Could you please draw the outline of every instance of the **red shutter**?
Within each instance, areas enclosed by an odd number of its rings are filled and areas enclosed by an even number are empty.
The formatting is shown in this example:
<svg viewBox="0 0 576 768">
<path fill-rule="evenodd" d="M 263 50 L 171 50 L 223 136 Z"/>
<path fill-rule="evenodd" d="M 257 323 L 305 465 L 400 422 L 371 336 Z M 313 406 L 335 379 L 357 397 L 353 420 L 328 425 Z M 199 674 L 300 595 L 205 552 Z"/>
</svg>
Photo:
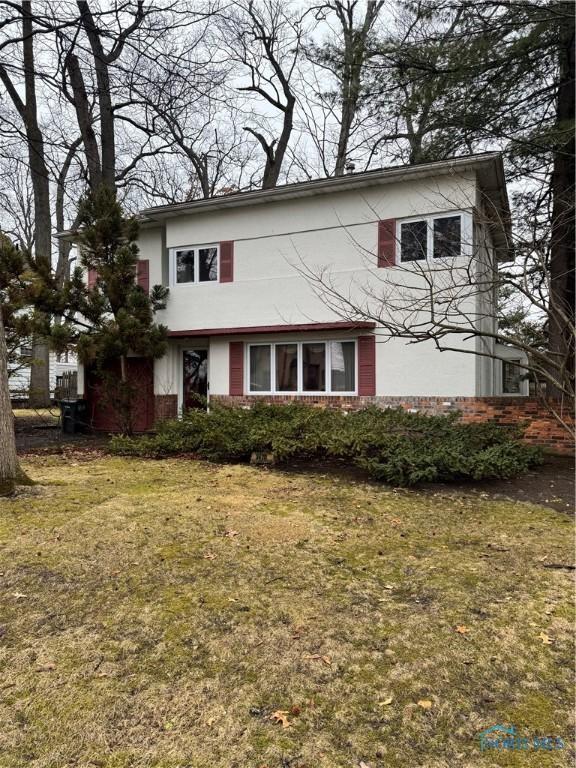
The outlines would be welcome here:
<svg viewBox="0 0 576 768">
<path fill-rule="evenodd" d="M 378 238 L 377 263 L 378 267 L 386 267 L 395 266 L 396 262 L 396 219 L 387 219 L 378 222 Z"/>
<path fill-rule="evenodd" d="M 147 294 L 149 291 L 149 260 L 138 260 L 137 265 L 137 270 L 136 275 L 137 285 L 140 286 Z"/>
<path fill-rule="evenodd" d="M 95 287 L 97 279 L 97 270 L 95 269 L 90 268 L 88 270 L 87 283 L 88 289 L 92 289 Z"/>
<path fill-rule="evenodd" d="M 230 342 L 229 347 L 229 395 L 244 395 L 244 342 Z"/>
<path fill-rule="evenodd" d="M 358 395 L 363 396 L 375 396 L 376 392 L 376 346 L 375 348 L 376 339 L 374 335 L 358 336 Z"/>
<path fill-rule="evenodd" d="M 220 254 L 219 277 L 220 282 L 232 282 L 234 277 L 234 241 L 224 241 L 220 243 Z"/>
</svg>

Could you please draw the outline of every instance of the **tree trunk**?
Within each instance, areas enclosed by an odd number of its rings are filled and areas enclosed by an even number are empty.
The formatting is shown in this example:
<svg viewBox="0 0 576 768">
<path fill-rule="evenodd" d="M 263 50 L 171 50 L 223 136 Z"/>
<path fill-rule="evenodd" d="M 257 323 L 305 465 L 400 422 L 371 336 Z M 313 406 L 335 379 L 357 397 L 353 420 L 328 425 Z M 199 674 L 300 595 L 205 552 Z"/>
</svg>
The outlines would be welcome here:
<svg viewBox="0 0 576 768">
<path fill-rule="evenodd" d="M 51 403 L 50 392 L 49 347 L 46 341 L 39 337 L 34 337 L 32 344 L 32 361 L 30 369 L 29 402 L 30 406 L 36 408 L 44 408 L 49 407 Z"/>
<path fill-rule="evenodd" d="M 35 81 L 35 63 L 34 59 L 32 14 L 30 0 L 24 0 L 22 4 L 24 80 L 26 100 L 24 108 L 24 118 L 27 136 L 29 163 L 34 199 L 34 255 L 35 267 L 45 279 L 49 278 L 51 271 L 51 221 L 49 175 L 45 160 L 43 137 L 38 122 Z M 36 338 L 33 343 L 33 351 L 30 380 L 30 403 L 38 407 L 47 407 L 50 403 L 49 368 L 49 351 L 47 343 L 43 340 Z"/>
<path fill-rule="evenodd" d="M 0 310 L 0 496 L 12 493 L 17 483 L 21 482 L 22 476 L 17 457 L 15 441 L 14 426 L 9 391 L 7 361 L 7 351 L 2 314 Z"/>
<path fill-rule="evenodd" d="M 560 77 L 557 104 L 557 128 L 567 136 L 555 152 L 552 180 L 552 196 L 553 200 L 550 272 L 549 341 L 551 355 L 565 363 L 565 377 L 569 388 L 574 392 L 574 371 L 575 227 L 574 211 L 575 141 L 572 127 L 575 116 L 575 103 L 574 84 L 575 72 L 574 19 L 567 23 L 564 15 L 559 44 L 559 63 Z"/>
<path fill-rule="evenodd" d="M 66 59 L 66 67 L 69 77 L 74 106 L 85 152 L 90 187 L 95 191 L 102 181 L 102 168 L 97 138 L 93 127 L 91 107 L 78 58 L 74 53 L 70 52 Z"/>
<path fill-rule="evenodd" d="M 263 176 L 262 189 L 276 188 L 293 127 L 293 116 L 295 104 L 295 98 L 290 95 L 287 100 L 287 105 L 284 110 L 283 127 L 275 152 L 272 146 L 267 154 L 267 158 Z"/>
<path fill-rule="evenodd" d="M 373 26 L 383 5 L 382 1 L 368 0 L 364 19 L 360 27 L 356 28 L 354 24 L 354 11 L 355 3 L 348 3 L 336 2 L 334 7 L 342 28 L 344 45 L 341 93 L 342 104 L 335 170 L 334 176 L 342 176 L 345 171 L 353 122 L 357 112 L 361 93 L 363 69 L 368 55 L 368 39 Z"/>
<path fill-rule="evenodd" d="M 102 183 L 112 189 L 116 189 L 116 158 L 113 105 L 112 105 L 108 59 L 103 48 L 99 31 L 96 26 L 88 4 L 85 0 L 77 0 L 77 4 L 81 14 L 82 24 L 86 32 L 90 45 L 94 61 L 96 76 L 98 101 L 100 116 L 101 163 L 102 177 Z"/>
</svg>

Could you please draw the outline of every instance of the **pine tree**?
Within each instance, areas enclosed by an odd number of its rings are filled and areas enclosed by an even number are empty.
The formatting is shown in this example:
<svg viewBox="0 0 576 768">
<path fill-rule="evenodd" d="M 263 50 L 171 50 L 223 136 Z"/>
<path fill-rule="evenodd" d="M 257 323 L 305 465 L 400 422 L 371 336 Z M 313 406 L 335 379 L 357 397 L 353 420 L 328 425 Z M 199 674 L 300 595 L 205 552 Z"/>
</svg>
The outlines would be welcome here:
<svg viewBox="0 0 576 768">
<path fill-rule="evenodd" d="M 163 356 L 166 349 L 167 328 L 154 322 L 154 313 L 165 306 L 169 289 L 154 285 L 149 295 L 136 283 L 136 274 L 139 250 L 137 244 L 138 224 L 135 218 L 125 216 L 113 190 L 103 185 L 82 200 L 79 212 L 79 233 L 80 265 L 65 288 L 65 302 L 77 309 L 86 322 L 76 337 L 79 358 L 84 365 L 92 366 L 102 383 L 103 391 L 107 403 L 115 412 L 119 429 L 128 434 L 132 432 L 134 403 L 137 387 L 129 377 L 127 359 L 130 354 L 153 359 Z M 56 346 L 66 343 L 72 325 L 54 329 Z M 88 270 L 93 270 L 97 276 L 95 285 L 86 289 L 81 275 Z"/>
</svg>

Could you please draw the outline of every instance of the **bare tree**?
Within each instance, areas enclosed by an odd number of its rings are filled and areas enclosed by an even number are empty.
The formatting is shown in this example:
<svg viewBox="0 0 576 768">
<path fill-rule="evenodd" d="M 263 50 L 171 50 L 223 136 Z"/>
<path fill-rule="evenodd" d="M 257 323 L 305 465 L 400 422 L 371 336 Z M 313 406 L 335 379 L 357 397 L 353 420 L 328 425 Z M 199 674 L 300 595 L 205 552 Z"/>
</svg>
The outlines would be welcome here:
<svg viewBox="0 0 576 768">
<path fill-rule="evenodd" d="M 180 41 L 167 39 L 164 52 L 153 62 L 146 61 L 140 55 L 130 68 L 136 74 L 130 78 L 130 96 L 134 102 L 143 107 L 143 113 L 133 119 L 150 139 L 151 157 L 171 155 L 171 164 L 163 164 L 163 172 L 158 180 L 155 174 L 149 174 L 150 182 L 161 182 L 165 186 L 161 191 L 159 183 L 152 185 L 156 196 L 165 198 L 170 183 L 165 174 L 179 178 L 177 199 L 191 199 L 198 196 L 210 197 L 223 190 L 239 188 L 243 171 L 250 161 L 252 153 L 250 144 L 240 128 L 241 117 L 238 104 L 238 95 L 227 86 L 232 74 L 233 65 L 220 54 L 215 55 L 208 24 L 202 23 L 187 37 L 184 46 Z"/>
<path fill-rule="evenodd" d="M 308 280 L 325 305 L 345 320 L 367 320 L 377 323 L 376 332 L 380 340 L 403 339 L 409 344 L 430 342 L 439 350 L 473 355 L 501 362 L 506 359 L 503 348 L 513 349 L 518 353 L 519 365 L 535 385 L 539 395 L 555 418 L 572 434 L 574 428 L 570 419 L 575 392 L 569 350 L 551 355 L 548 342 L 541 335 L 531 338 L 506 322 L 507 302 L 521 305 L 524 316 L 544 322 L 549 317 L 552 275 L 550 253 L 552 245 L 550 229 L 544 238 L 533 226 L 533 217 L 543 213 L 534 209 L 512 236 L 505 212 L 500 212 L 497 226 L 509 232 L 508 249 L 516 258 L 497 263 L 491 255 L 493 246 L 486 233 L 494 226 L 495 213 L 492 201 L 486 199 L 477 212 L 474 231 L 457 243 L 447 242 L 444 254 L 435 254 L 431 260 L 415 243 L 406 261 L 400 258 L 402 243 L 399 233 L 395 235 L 396 262 L 391 268 L 373 270 L 378 258 L 347 230 L 347 235 L 363 258 L 372 276 L 370 280 L 356 282 L 344 288 L 329 266 L 314 268 L 302 261 L 298 269 Z M 566 334 L 574 339 L 576 332 L 573 315 L 559 306 L 553 311 L 561 320 Z M 446 209 L 459 207 L 455 201 L 446 200 Z M 498 295 L 507 297 L 505 302 L 497 302 Z M 546 200 L 539 199 L 539 205 L 547 206 Z"/>
<path fill-rule="evenodd" d="M 302 15 L 291 13 L 280 0 L 265 0 L 259 3 L 250 1 L 234 3 L 235 12 L 220 20 L 222 32 L 231 42 L 231 56 L 249 76 L 249 85 L 238 87 L 241 92 L 256 94 L 264 104 L 280 114 L 281 126 L 277 138 L 267 138 L 271 131 L 265 129 L 271 122 L 266 114 L 260 115 L 258 128 L 247 126 L 243 129 L 256 138 L 264 152 L 265 162 L 261 185 L 264 189 L 274 187 L 278 182 L 294 126 L 294 117 L 296 97 L 292 80 L 300 54 L 303 35 Z"/>
<path fill-rule="evenodd" d="M 308 53 L 313 61 L 337 80 L 336 101 L 339 107 L 334 176 L 340 176 L 344 174 L 349 157 L 349 146 L 354 123 L 357 118 L 361 100 L 366 92 L 366 64 L 376 52 L 373 35 L 374 27 L 384 4 L 384 0 L 367 0 L 363 18 L 357 19 L 359 0 L 333 0 L 320 6 L 316 12 L 317 18 L 334 15 L 339 26 L 335 41 L 329 41 L 320 46 L 309 46 Z"/>
<path fill-rule="evenodd" d="M 36 66 L 34 54 L 34 37 L 32 8 L 30 0 L 23 0 L 21 8 L 22 18 L 22 68 L 24 84 L 24 100 L 20 95 L 19 90 L 8 70 L 6 62 L 0 62 L 0 78 L 12 102 L 22 121 L 26 138 L 29 165 L 34 201 L 34 268 L 47 278 L 51 273 L 51 215 L 49 173 L 46 162 L 44 142 L 44 137 L 40 126 L 36 88 Z M 49 375 L 49 349 L 46 340 L 34 336 L 30 382 L 30 404 L 40 407 L 49 406 L 50 398 Z"/>
</svg>

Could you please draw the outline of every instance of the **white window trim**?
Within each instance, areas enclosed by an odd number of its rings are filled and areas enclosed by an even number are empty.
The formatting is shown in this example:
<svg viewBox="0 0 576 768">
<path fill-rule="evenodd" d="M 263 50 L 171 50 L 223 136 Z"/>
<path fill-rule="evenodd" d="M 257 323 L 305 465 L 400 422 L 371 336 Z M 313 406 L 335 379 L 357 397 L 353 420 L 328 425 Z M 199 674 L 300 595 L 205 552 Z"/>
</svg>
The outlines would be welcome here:
<svg viewBox="0 0 576 768">
<path fill-rule="evenodd" d="M 461 239 L 460 255 L 453 258 L 458 259 L 471 256 L 473 251 L 473 228 L 472 217 L 469 212 L 460 210 L 446 212 L 424 215 L 400 219 L 397 222 L 397 246 L 400 263 L 409 265 L 412 264 L 421 264 L 425 263 L 429 264 L 438 263 L 442 261 L 441 259 L 435 259 L 433 255 L 433 244 L 434 220 L 459 216 L 460 217 Z M 415 260 L 408 260 L 404 261 L 402 258 L 402 225 L 421 221 L 425 221 L 427 225 L 427 249 L 426 258 Z"/>
<path fill-rule="evenodd" d="M 356 338 L 346 339 L 324 339 L 298 340 L 289 339 L 273 342 L 250 342 L 246 344 L 244 367 L 245 395 L 257 396 L 284 395 L 289 396 L 310 396 L 314 397 L 323 396 L 356 396 L 358 385 L 358 344 Z M 354 342 L 355 389 L 351 391 L 331 390 L 331 342 Z M 326 391 L 311 391 L 303 389 L 303 367 L 302 344 L 326 344 Z M 297 389 L 292 391 L 282 390 L 276 390 L 276 373 L 275 346 L 280 345 L 286 345 L 294 343 L 297 347 Z M 250 386 L 250 348 L 258 346 L 266 346 L 271 348 L 271 389 L 267 391 L 251 391 Z"/>
<path fill-rule="evenodd" d="M 208 244 L 185 245 L 174 247 L 169 249 L 169 282 L 171 288 L 179 288 L 217 283 L 220 279 L 220 243 L 206 243 Z M 192 282 L 178 283 L 176 279 L 177 275 L 176 264 L 176 253 L 182 251 L 194 250 L 194 270 L 195 280 Z M 216 280 L 199 281 L 199 277 L 200 273 L 198 261 L 199 257 L 199 249 L 216 248 L 217 252 L 216 265 Z"/>
</svg>

